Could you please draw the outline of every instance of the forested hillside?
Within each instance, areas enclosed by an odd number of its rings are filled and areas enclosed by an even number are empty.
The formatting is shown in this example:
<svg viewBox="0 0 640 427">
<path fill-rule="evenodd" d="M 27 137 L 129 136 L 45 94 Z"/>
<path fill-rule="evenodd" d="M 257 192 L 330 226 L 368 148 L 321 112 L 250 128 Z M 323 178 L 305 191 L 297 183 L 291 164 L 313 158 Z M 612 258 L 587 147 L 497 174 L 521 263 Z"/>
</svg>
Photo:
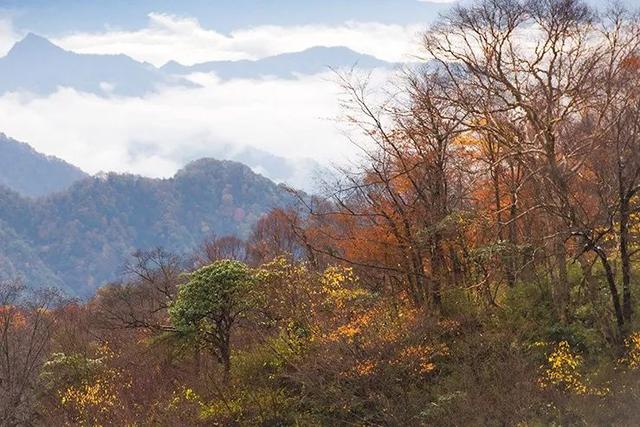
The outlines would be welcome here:
<svg viewBox="0 0 640 427">
<path fill-rule="evenodd" d="M 53 290 L 29 292 L 11 280 L 0 285 L 0 418 L 10 425 L 323 426 L 639 426 L 640 422 L 640 16 L 616 4 L 599 13 L 580 0 L 476 0 L 472 5 L 455 7 L 422 35 L 423 54 L 439 65 L 409 70 L 381 87 L 357 73 L 339 74 L 346 123 L 358 133 L 350 137 L 362 151 L 359 165 L 340 171 L 340 182 L 328 184 L 324 195 L 287 198 L 274 185 L 234 163 L 198 161 L 165 182 L 117 175 L 81 181 L 68 192 L 34 203 L 6 192 L 0 217 L 27 247 L 41 247 L 38 257 L 56 273 L 98 278 L 97 260 L 109 259 L 153 240 L 175 250 L 136 251 L 120 274 L 120 281 L 101 287 L 89 301 L 69 301 Z M 214 229 L 219 234 L 198 244 L 201 236 Z M 16 247 L 21 257 L 30 255 L 20 242 Z M 272 204 L 285 204 L 258 218 Z"/>
<path fill-rule="evenodd" d="M 162 180 L 143 178 L 138 176 L 112 174 L 84 179 L 74 184 L 66 191 L 44 198 L 28 200 L 8 190 L 0 190 L 0 231 L 4 236 L 0 248 L 1 271 L 4 278 L 21 276 L 29 286 L 55 286 L 67 290 L 71 295 L 90 296 L 97 287 L 117 277 L 127 258 L 137 250 L 161 247 L 180 253 L 185 253 L 197 247 L 205 237 L 213 234 L 246 236 L 257 219 L 273 207 L 290 205 L 292 199 L 283 188 L 263 177 L 255 174 L 246 166 L 233 162 L 204 159 L 189 164 L 170 179 Z"/>
<path fill-rule="evenodd" d="M 76 167 L 52 156 L 46 156 L 37 152 L 27 144 L 16 141 L 0 133 L 0 186 L 5 186 L 27 197 L 38 197 L 65 190 L 73 183 L 88 176 Z"/>
</svg>

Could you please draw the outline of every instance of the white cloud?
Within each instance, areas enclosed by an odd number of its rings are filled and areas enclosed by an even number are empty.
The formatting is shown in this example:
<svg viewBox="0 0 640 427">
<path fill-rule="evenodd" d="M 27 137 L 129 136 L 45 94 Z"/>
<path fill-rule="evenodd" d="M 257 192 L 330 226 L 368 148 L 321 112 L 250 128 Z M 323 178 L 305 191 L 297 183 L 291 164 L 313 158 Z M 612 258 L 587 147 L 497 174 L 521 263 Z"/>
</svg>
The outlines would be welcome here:
<svg viewBox="0 0 640 427">
<path fill-rule="evenodd" d="M 290 80 L 242 80 L 220 81 L 213 75 L 193 75 L 203 88 L 165 88 L 141 98 L 126 98 L 109 96 L 113 87 L 106 81 L 101 85 L 106 96 L 97 96 L 63 88 L 45 98 L 22 93 L 0 95 L 0 131 L 32 145 L 39 151 L 62 158 L 90 173 L 103 171 L 130 172 L 152 177 L 168 177 L 190 160 L 206 156 L 231 157 L 247 145 L 289 159 L 310 158 L 325 164 L 334 161 L 343 161 L 355 151 L 346 140 L 339 124 L 332 120 L 339 115 L 338 88 L 333 75 L 326 74 Z M 351 22 L 342 25 L 262 26 L 234 31 L 227 35 L 203 28 L 196 19 L 155 13 L 149 16 L 149 26 L 135 31 L 108 30 L 100 33 L 76 33 L 51 40 L 59 46 L 81 53 L 124 54 L 159 65 L 173 59 L 186 64 L 216 59 L 258 58 L 320 45 L 341 45 L 391 61 L 403 60 L 416 50 L 417 35 L 423 27 Z M 7 50 L 18 38 L 9 20 L 0 18 L 0 50 Z"/>
<path fill-rule="evenodd" d="M 19 41 L 19 36 L 14 29 L 12 22 L 9 16 L 4 16 L 0 13 L 0 56 L 4 56 L 8 52 L 15 42 Z"/>
<path fill-rule="evenodd" d="M 390 61 L 400 61 L 416 51 L 417 36 L 426 26 L 421 24 L 407 26 L 376 23 L 350 22 L 338 25 L 262 26 L 235 30 L 227 35 L 202 27 L 197 19 L 160 13 L 150 13 L 147 27 L 133 31 L 109 30 L 97 33 L 75 33 L 53 39 L 53 42 L 67 49 L 81 53 L 118 54 L 123 53 L 139 60 L 161 65 L 170 60 L 176 60 L 187 65 L 212 60 L 256 59 L 281 53 L 298 51 L 314 46 L 343 46 Z"/>
<path fill-rule="evenodd" d="M 63 88 L 44 99 L 16 93 L 0 96 L 0 129 L 11 137 L 30 143 L 39 151 L 58 156 L 92 173 L 103 171 L 131 172 L 154 177 L 169 177 L 187 161 L 205 156 L 225 157 L 226 150 L 250 146 L 290 159 L 308 157 L 324 163 L 349 157 L 354 150 L 342 134 L 342 125 L 333 119 L 339 115 L 338 98 L 339 89 L 332 75 L 325 74 L 292 80 L 245 80 L 219 81 L 212 75 L 194 75 L 203 88 L 166 88 L 142 98 L 101 97 Z"/>
</svg>

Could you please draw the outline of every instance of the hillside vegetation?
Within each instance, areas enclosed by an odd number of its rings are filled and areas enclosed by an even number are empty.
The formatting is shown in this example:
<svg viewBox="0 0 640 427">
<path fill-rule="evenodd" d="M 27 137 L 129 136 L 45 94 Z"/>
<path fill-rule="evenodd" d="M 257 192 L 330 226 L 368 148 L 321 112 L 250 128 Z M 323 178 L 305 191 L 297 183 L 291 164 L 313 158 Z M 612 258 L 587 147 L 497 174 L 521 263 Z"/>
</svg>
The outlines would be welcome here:
<svg viewBox="0 0 640 427">
<path fill-rule="evenodd" d="M 162 247 L 177 253 L 187 253 L 197 247 L 205 236 L 216 234 L 246 236 L 260 216 L 277 206 L 288 206 L 294 199 L 283 189 L 240 163 L 203 159 L 187 165 L 172 178 L 163 180 L 113 174 L 78 181 L 67 190 L 44 198 L 26 199 L 8 190 L 0 190 L 0 232 L 8 236 L 0 244 L 1 273 L 5 278 L 22 276 L 25 284 L 37 287 L 58 286 L 71 295 L 85 297 L 93 294 L 97 287 L 117 278 L 127 257 L 136 251 Z"/>
</svg>

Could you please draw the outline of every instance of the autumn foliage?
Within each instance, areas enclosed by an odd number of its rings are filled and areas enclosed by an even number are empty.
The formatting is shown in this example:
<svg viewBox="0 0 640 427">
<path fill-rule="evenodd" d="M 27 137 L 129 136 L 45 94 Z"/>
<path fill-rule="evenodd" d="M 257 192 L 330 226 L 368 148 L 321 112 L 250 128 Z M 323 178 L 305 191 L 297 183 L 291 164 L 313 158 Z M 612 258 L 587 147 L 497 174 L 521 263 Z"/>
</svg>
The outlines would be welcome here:
<svg viewBox="0 0 640 427">
<path fill-rule="evenodd" d="M 210 236 L 194 254 L 175 255 L 159 249 L 130 256 L 121 281 L 103 287 L 89 302 L 72 302 L 27 292 L 14 284 L 0 285 L 0 413 L 8 425 L 413 425 L 637 425 L 640 421 L 640 335 L 638 293 L 640 238 L 640 20 L 618 4 L 598 13 L 579 0 L 480 0 L 469 6 L 458 6 L 423 34 L 425 65 L 403 70 L 386 89 L 353 72 L 338 75 L 345 121 L 353 142 L 362 149 L 361 163 L 340 171 L 319 195 L 296 194 L 298 206 L 274 211 L 258 220 L 248 239 Z"/>
</svg>

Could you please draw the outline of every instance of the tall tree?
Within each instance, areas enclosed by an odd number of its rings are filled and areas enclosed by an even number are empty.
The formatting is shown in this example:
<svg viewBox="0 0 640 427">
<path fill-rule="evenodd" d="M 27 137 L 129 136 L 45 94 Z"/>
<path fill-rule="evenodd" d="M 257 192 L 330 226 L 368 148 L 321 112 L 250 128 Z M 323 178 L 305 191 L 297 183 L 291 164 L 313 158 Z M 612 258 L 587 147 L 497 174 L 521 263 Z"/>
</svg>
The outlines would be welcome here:
<svg viewBox="0 0 640 427">
<path fill-rule="evenodd" d="M 169 309 L 170 319 L 178 332 L 191 335 L 204 344 L 223 367 L 223 383 L 228 384 L 230 376 L 231 360 L 231 337 L 233 329 L 240 318 L 245 315 L 255 304 L 253 288 L 254 280 L 250 270 L 244 263 L 232 260 L 220 260 L 208 266 L 203 267 L 189 275 L 189 281 L 180 287 L 176 298 Z"/>
</svg>

